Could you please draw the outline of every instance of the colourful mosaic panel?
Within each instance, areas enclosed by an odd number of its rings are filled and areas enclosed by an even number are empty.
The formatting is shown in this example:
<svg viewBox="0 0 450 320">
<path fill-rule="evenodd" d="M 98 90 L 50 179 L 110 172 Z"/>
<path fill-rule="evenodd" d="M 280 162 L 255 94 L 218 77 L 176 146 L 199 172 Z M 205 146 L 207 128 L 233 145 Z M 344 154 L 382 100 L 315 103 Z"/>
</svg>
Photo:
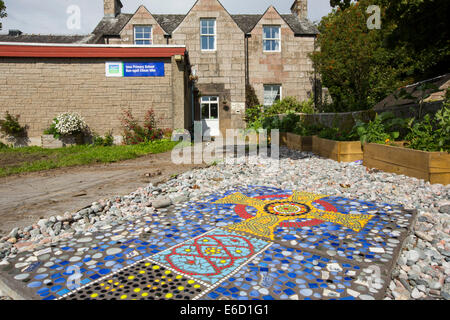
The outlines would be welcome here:
<svg viewBox="0 0 450 320">
<path fill-rule="evenodd" d="M 352 300 L 356 299 L 371 300 L 382 297 L 387 279 L 377 275 L 373 269 L 363 269 L 356 265 L 343 263 L 332 259 L 323 257 L 297 249 L 284 247 L 279 244 L 275 244 L 254 259 L 247 265 L 231 277 L 200 298 L 202 300 L 228 299 L 233 300 L 296 300 L 329 299 Z"/>
<path fill-rule="evenodd" d="M 79 289 L 74 292 L 62 297 L 62 300 L 164 300 L 191 300 L 205 289 L 205 286 L 194 280 L 160 266 L 144 260 L 132 266 L 118 272 L 113 275 L 100 280 L 93 284 Z"/>
<path fill-rule="evenodd" d="M 227 230 L 218 229 L 156 255 L 151 259 L 177 271 L 191 276 L 211 284 L 215 283 L 227 276 L 267 246 L 268 242 L 235 233 Z"/>
<path fill-rule="evenodd" d="M 9 279 L 14 286 L 21 285 L 25 287 L 27 297 L 48 300 L 52 300 L 62 296 L 74 289 L 77 284 L 84 285 L 88 284 L 132 264 L 213 229 L 213 227 L 203 226 L 196 223 L 185 224 L 176 220 L 172 214 L 162 214 L 158 216 L 149 216 L 139 219 L 133 223 L 127 222 L 120 225 L 92 233 L 87 233 L 83 236 L 69 239 L 58 242 L 57 246 L 45 247 L 34 252 L 28 252 L 20 253 L 8 266 L 0 266 L 0 272 Z"/>
<path fill-rule="evenodd" d="M 187 216 L 191 219 L 197 217 L 204 222 L 265 238 L 269 236 L 271 240 L 287 246 L 315 251 L 319 254 L 346 259 L 350 262 L 355 262 L 368 264 L 376 263 L 389 267 L 393 262 L 393 258 L 401 247 L 401 243 L 408 233 L 414 213 L 405 211 L 402 206 L 367 201 L 355 200 L 332 196 L 322 197 L 313 201 L 308 205 L 320 211 L 337 212 L 344 217 L 371 217 L 364 221 L 364 227 L 354 230 L 342 224 L 323 220 L 319 217 L 305 217 L 303 213 L 308 210 L 298 205 L 299 210 L 295 210 L 290 206 L 289 219 L 281 221 L 278 216 L 283 213 L 262 215 L 258 218 L 259 209 L 252 205 L 240 204 L 222 204 L 224 198 L 230 198 L 233 194 L 240 193 L 255 205 L 255 199 L 271 204 L 263 209 L 270 211 L 277 207 L 278 203 L 291 204 L 293 191 L 273 188 L 257 187 L 239 188 L 220 194 L 211 195 L 203 203 L 191 204 L 182 210 L 182 215 Z M 287 210 L 282 206 L 282 210 Z"/>
<path fill-rule="evenodd" d="M 7 266 L 0 266 L 1 277 L 31 299 L 53 300 L 63 297 L 74 299 L 194 299 L 199 297 L 210 299 L 368 299 L 380 297 L 387 280 L 381 277 L 374 282 L 371 267 L 377 267 L 380 274 L 388 274 L 404 239 L 408 233 L 414 214 L 406 211 L 400 206 L 265 187 L 250 186 L 237 188 L 208 196 L 204 200 L 193 203 L 180 204 L 134 220 L 90 230 L 83 235 L 38 248 L 33 252 L 19 253 Z M 172 279 L 173 285 L 161 279 Z M 154 285 L 159 281 L 161 287 Z"/>
</svg>

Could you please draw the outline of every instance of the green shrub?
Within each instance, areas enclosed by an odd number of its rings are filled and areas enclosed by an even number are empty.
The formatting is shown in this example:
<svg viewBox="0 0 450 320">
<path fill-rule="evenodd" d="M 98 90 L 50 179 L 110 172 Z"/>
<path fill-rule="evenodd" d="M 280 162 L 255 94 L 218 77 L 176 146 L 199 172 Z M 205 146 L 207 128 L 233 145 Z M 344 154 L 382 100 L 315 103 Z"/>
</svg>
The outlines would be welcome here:
<svg viewBox="0 0 450 320">
<path fill-rule="evenodd" d="M 27 126 L 21 126 L 19 122 L 20 115 L 13 116 L 7 111 L 6 110 L 5 118 L 4 120 L 0 120 L 0 133 L 1 131 L 3 137 L 9 136 L 18 137 L 22 137 L 26 136 L 27 128 Z"/>
<path fill-rule="evenodd" d="M 303 102 L 299 102 L 296 98 L 292 97 L 287 97 L 279 101 L 275 102 L 272 106 L 269 107 L 264 111 L 264 115 L 271 116 L 279 114 L 298 113 L 304 113 L 311 114 L 315 112 L 313 98 Z"/>
<path fill-rule="evenodd" d="M 445 152 L 450 152 L 450 107 L 444 106 L 441 110 L 437 112 L 433 119 L 428 113 L 421 121 L 417 121 L 412 118 L 409 123 L 409 133 L 406 137 L 407 143 L 406 147 L 413 149 L 432 152 L 437 151 Z"/>
<path fill-rule="evenodd" d="M 302 120 L 297 123 L 292 132 L 293 133 L 302 136 L 311 136 L 318 135 L 324 128 L 324 126 L 319 123 L 320 124 L 313 123 L 311 124 L 304 120 Z"/>
<path fill-rule="evenodd" d="M 389 112 L 385 112 L 379 115 L 376 115 L 374 120 L 367 123 L 365 123 L 358 121 L 355 127 L 357 133 L 362 143 L 378 143 L 383 144 L 391 142 L 389 141 L 394 141 L 400 137 L 402 132 L 406 126 L 406 121 L 402 119 L 396 118 L 393 113 Z"/>
<path fill-rule="evenodd" d="M 112 134 L 112 131 L 110 131 L 104 136 L 106 137 L 102 137 L 96 134 L 94 134 L 93 139 L 93 143 L 91 143 L 95 146 L 113 146 L 114 144 L 114 138 Z"/>
<path fill-rule="evenodd" d="M 0 149 L 8 149 L 9 147 L 9 146 L 1 142 L 0 143 Z"/>
<path fill-rule="evenodd" d="M 328 139 L 338 141 L 353 141 L 358 140 L 358 136 L 355 130 L 342 129 L 337 127 L 324 127 L 318 134 L 319 137 L 324 139 Z"/>
<path fill-rule="evenodd" d="M 260 105 L 260 103 L 255 92 L 253 87 L 251 85 L 247 84 L 246 87 L 246 108 L 251 108 L 251 107 Z"/>
<path fill-rule="evenodd" d="M 56 118 L 54 118 L 50 127 L 44 130 L 44 134 L 49 135 L 54 135 L 52 136 L 56 139 L 58 139 L 62 136 L 61 135 L 57 129 L 56 126 L 58 122 L 58 119 Z"/>
<path fill-rule="evenodd" d="M 127 145 L 133 145 L 162 139 L 164 132 L 162 129 L 158 129 L 157 126 L 154 110 L 150 108 L 147 112 L 144 118 L 144 122 L 142 127 L 134 117 L 131 112 L 131 110 L 123 110 L 123 117 L 121 121 L 123 129 L 123 133 L 124 143 Z"/>
<path fill-rule="evenodd" d="M 247 122 L 247 126 L 250 128 L 252 128 L 255 122 L 261 121 L 262 119 L 263 114 L 262 109 L 264 108 L 260 105 L 253 105 L 255 106 L 248 107 L 246 108 L 245 115 L 245 121 Z"/>
</svg>

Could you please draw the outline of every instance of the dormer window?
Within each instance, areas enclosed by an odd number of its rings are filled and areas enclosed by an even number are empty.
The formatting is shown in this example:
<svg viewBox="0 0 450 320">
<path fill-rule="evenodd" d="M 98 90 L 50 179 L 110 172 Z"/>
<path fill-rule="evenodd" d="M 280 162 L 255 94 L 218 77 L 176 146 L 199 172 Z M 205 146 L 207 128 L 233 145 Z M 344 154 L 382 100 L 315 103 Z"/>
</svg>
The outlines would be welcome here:
<svg viewBox="0 0 450 320">
<path fill-rule="evenodd" d="M 281 50 L 281 33 L 280 31 L 281 27 L 279 26 L 263 26 L 263 51 L 266 52 L 280 52 Z"/>
<path fill-rule="evenodd" d="M 214 19 L 200 19 L 200 32 L 201 50 L 204 51 L 215 51 L 216 49 L 216 20 Z"/>
<path fill-rule="evenodd" d="M 153 44 L 152 37 L 152 27 L 150 26 L 135 26 L 134 29 L 134 43 L 137 45 L 151 45 Z"/>
</svg>

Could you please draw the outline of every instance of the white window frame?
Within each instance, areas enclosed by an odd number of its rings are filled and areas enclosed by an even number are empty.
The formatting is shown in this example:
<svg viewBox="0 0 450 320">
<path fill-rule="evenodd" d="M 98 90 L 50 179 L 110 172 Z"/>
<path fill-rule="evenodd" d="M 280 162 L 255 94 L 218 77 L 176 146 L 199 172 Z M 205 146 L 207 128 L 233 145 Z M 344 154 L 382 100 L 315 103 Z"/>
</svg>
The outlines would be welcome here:
<svg viewBox="0 0 450 320">
<path fill-rule="evenodd" d="M 281 52 L 281 26 L 277 25 L 263 25 L 263 31 L 262 35 L 263 41 L 262 40 L 263 46 L 263 52 L 270 53 L 277 52 Z M 265 28 L 267 27 L 269 28 L 273 28 L 275 27 L 279 29 L 279 33 L 278 31 L 279 37 L 277 38 L 265 38 L 265 34 L 264 29 Z M 266 50 L 265 42 L 267 41 L 278 41 L 279 45 L 278 46 L 278 50 Z"/>
<path fill-rule="evenodd" d="M 216 51 L 217 49 L 217 22 L 215 18 L 201 18 L 200 21 L 200 47 L 201 51 L 212 52 Z M 202 22 L 204 21 L 214 21 L 214 33 L 212 34 L 207 33 L 205 34 L 202 33 Z M 202 40 L 203 37 L 213 37 L 214 39 L 214 48 L 212 49 L 203 49 L 202 44 L 203 43 Z"/>
<path fill-rule="evenodd" d="M 202 97 L 201 97 L 200 101 L 201 111 L 200 109 L 201 115 L 201 119 L 204 120 L 219 120 L 219 110 L 220 106 L 219 101 L 220 103 L 220 98 L 217 96 L 204 96 Z M 217 104 L 217 118 L 211 118 L 211 104 Z M 209 115 L 210 116 L 206 119 L 203 118 L 203 105 L 208 105 Z M 216 100 L 211 101 L 211 98 L 215 98 Z M 208 100 L 206 101 L 202 100 L 205 99 L 208 98 Z"/>
<path fill-rule="evenodd" d="M 283 93 L 283 89 L 281 84 L 264 84 L 263 88 L 264 100 L 264 105 L 265 107 L 269 107 L 275 103 L 276 103 L 276 96 L 271 104 L 266 104 L 266 88 L 270 87 L 271 88 L 270 92 L 274 92 L 276 91 L 272 89 L 275 87 L 279 87 L 279 96 L 280 94 L 279 100 L 280 102 L 283 98 L 282 97 Z"/>
<path fill-rule="evenodd" d="M 137 45 L 153 45 L 153 26 L 151 25 L 134 25 L 133 31 L 134 33 L 134 44 Z M 140 28 L 138 27 L 149 27 L 150 29 L 150 37 L 149 39 L 145 38 L 139 38 L 139 40 L 136 36 L 137 32 L 136 33 L 136 28 Z M 145 41 L 148 40 L 150 41 L 150 44 L 138 44 L 135 42 L 140 41 Z"/>
</svg>

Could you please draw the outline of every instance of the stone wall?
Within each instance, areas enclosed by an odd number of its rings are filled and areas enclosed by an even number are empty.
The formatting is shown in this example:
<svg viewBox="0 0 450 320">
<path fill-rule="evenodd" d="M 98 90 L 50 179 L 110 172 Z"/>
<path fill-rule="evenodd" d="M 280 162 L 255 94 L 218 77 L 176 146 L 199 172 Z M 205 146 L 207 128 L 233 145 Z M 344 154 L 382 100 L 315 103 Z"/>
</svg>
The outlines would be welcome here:
<svg viewBox="0 0 450 320">
<path fill-rule="evenodd" d="M 134 44 L 134 26 L 147 25 L 152 25 L 152 34 L 153 44 L 158 45 L 163 45 L 167 44 L 167 40 L 164 37 L 165 32 L 160 26 L 145 6 L 140 6 L 133 17 L 128 22 L 120 33 L 120 39 L 110 39 L 109 42 L 111 44 Z"/>
<path fill-rule="evenodd" d="M 29 126 L 28 134 L 32 144 L 40 145 L 40 137 L 45 129 L 49 127 L 54 117 L 63 112 L 77 112 L 81 114 L 91 129 L 99 134 L 104 134 L 111 130 L 115 136 L 121 136 L 120 121 L 122 109 L 131 109 L 136 118 L 142 119 L 149 108 L 154 108 L 160 128 L 183 128 L 185 124 L 184 115 L 190 108 L 185 106 L 185 81 L 184 62 L 176 62 L 174 58 L 154 59 L 145 58 L 135 59 L 111 59 L 37 58 L 0 58 L 0 116 L 3 117 L 6 111 L 15 114 L 19 114 L 21 124 Z M 105 72 L 105 61 L 138 61 L 142 62 L 151 61 L 162 61 L 165 65 L 165 77 L 124 77 L 120 78 L 106 77 Z"/>
<path fill-rule="evenodd" d="M 282 85 L 282 98 L 290 96 L 294 97 L 301 101 L 307 100 L 313 92 L 313 78 L 314 78 L 312 61 L 308 58 L 308 54 L 314 51 L 314 37 L 296 37 L 291 29 L 284 20 L 274 8 L 271 6 L 252 31 L 249 40 L 249 79 L 250 83 L 254 88 L 260 102 L 263 103 L 264 99 L 264 84 L 271 84 Z M 263 25 L 276 25 L 281 26 L 281 52 L 263 52 Z"/>
<path fill-rule="evenodd" d="M 211 95 L 219 96 L 221 102 L 219 110 L 220 126 L 223 133 L 226 128 L 237 128 L 245 126 L 242 119 L 243 114 L 238 106 L 245 103 L 245 68 L 244 33 L 217 0 L 199 0 L 182 22 L 173 33 L 170 44 L 186 45 L 192 67 L 196 70 L 199 78 L 197 85 L 202 96 Z M 200 40 L 200 18 L 216 18 L 216 51 L 201 51 Z M 228 103 L 228 109 L 224 104 L 225 99 Z"/>
</svg>

